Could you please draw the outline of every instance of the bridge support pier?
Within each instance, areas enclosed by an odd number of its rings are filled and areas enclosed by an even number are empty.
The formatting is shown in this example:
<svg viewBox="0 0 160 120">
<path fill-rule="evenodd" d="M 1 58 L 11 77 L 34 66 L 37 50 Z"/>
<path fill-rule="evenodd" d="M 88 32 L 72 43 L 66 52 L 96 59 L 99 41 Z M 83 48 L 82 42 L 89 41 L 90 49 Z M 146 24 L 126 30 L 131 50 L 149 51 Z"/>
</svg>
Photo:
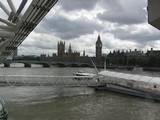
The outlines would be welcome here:
<svg viewBox="0 0 160 120">
<path fill-rule="evenodd" d="M 4 67 L 9 68 L 10 67 L 10 63 L 4 63 Z"/>
<path fill-rule="evenodd" d="M 49 68 L 50 66 L 50 65 L 46 63 L 47 64 L 44 63 L 42 64 L 43 68 Z"/>
<path fill-rule="evenodd" d="M 31 64 L 27 63 L 24 63 L 24 67 L 27 68 L 31 68 Z"/>
</svg>

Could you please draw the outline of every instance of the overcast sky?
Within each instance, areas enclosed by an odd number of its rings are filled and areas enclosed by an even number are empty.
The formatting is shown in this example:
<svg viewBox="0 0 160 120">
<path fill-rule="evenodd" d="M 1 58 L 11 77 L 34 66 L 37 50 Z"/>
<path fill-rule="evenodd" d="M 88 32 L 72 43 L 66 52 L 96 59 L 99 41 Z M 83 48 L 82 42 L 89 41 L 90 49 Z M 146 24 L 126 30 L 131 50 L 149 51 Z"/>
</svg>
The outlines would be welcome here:
<svg viewBox="0 0 160 120">
<path fill-rule="evenodd" d="M 19 54 L 23 54 L 27 55 L 30 54 L 38 55 L 42 53 L 51 54 L 56 52 L 57 46 L 57 42 L 61 40 L 66 41 L 66 46 L 67 48 L 70 42 L 75 50 L 82 52 L 84 49 L 88 55 L 95 55 L 95 43 L 97 39 L 98 34 L 100 33 L 103 44 L 103 53 L 106 53 L 115 49 L 134 49 L 136 48 L 142 50 L 146 50 L 152 47 L 155 49 L 160 49 L 160 31 L 154 28 L 147 23 L 147 13 L 146 8 L 147 4 L 147 0 L 60 0 L 49 13 L 37 27 L 28 37 L 22 44 L 19 48 Z M 13 0 L 17 7 L 18 5 L 17 0 Z M 1 15 L 4 14 L 0 10 Z M 31 0 L 29 0 L 29 4 Z"/>
</svg>

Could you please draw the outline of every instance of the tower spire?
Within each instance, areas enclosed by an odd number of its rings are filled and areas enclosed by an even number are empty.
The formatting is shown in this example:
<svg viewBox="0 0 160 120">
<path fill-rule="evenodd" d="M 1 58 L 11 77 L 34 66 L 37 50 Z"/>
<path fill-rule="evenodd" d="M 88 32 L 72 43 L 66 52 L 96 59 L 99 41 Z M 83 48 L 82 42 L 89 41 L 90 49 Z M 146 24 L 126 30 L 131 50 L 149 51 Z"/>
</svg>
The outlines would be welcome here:
<svg viewBox="0 0 160 120">
<path fill-rule="evenodd" d="M 102 56 L 102 43 L 100 35 L 99 34 L 96 42 L 96 57 L 99 58 Z"/>
<path fill-rule="evenodd" d="M 72 47 L 70 42 L 68 52 L 70 56 L 72 53 Z"/>
</svg>

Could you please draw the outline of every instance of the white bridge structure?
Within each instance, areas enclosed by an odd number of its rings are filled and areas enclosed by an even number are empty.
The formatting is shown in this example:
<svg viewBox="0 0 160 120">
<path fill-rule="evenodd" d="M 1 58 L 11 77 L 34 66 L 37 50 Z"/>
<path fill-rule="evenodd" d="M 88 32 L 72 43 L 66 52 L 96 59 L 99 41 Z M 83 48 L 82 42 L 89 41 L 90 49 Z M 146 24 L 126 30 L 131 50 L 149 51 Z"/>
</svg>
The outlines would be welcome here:
<svg viewBox="0 0 160 120">
<path fill-rule="evenodd" d="M 0 9 L 4 11 L 4 12 L 8 17 L 8 19 L 5 19 L 0 17 L 0 55 L 1 59 L 4 59 L 8 57 L 13 55 L 13 53 L 17 48 L 25 39 L 34 29 L 45 16 L 50 10 L 57 2 L 59 0 L 32 0 L 31 3 L 24 13 L 23 15 L 22 12 L 24 10 L 26 3 L 27 5 L 28 0 L 21 0 L 21 3 L 17 10 L 16 7 L 15 7 L 12 0 L 6 0 L 9 6 L 9 8 L 6 7 L 3 0 L 1 0 L 0 3 Z"/>
</svg>

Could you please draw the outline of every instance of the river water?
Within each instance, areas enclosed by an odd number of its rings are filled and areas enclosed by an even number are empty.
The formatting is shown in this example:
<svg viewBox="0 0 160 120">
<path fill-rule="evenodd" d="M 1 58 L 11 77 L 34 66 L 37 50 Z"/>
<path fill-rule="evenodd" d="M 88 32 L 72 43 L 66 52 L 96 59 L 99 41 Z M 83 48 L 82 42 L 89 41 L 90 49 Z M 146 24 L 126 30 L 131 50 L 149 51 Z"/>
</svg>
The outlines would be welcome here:
<svg viewBox="0 0 160 120">
<path fill-rule="evenodd" d="M 105 91 L 101 92 L 99 91 L 95 91 L 90 88 L 66 88 L 50 86 L 49 87 L 41 86 L 36 86 L 32 87 L 27 86 L 21 87 L 8 86 L 0 88 L 0 97 L 4 99 L 9 113 L 9 120 L 160 120 L 160 103 L 156 103 L 156 102 L 138 98 L 114 93 Z M 15 67 L 13 68 L 0 68 L 0 74 L 3 75 L 5 80 L 8 78 L 4 76 L 6 75 L 50 75 L 62 76 L 71 75 L 77 71 L 95 72 L 94 69 L 88 68 L 55 68 L 57 67 L 49 68 L 38 68 L 40 67 L 28 68 Z M 159 76 L 159 73 L 141 73 L 139 74 L 146 74 L 152 76 Z"/>
</svg>

